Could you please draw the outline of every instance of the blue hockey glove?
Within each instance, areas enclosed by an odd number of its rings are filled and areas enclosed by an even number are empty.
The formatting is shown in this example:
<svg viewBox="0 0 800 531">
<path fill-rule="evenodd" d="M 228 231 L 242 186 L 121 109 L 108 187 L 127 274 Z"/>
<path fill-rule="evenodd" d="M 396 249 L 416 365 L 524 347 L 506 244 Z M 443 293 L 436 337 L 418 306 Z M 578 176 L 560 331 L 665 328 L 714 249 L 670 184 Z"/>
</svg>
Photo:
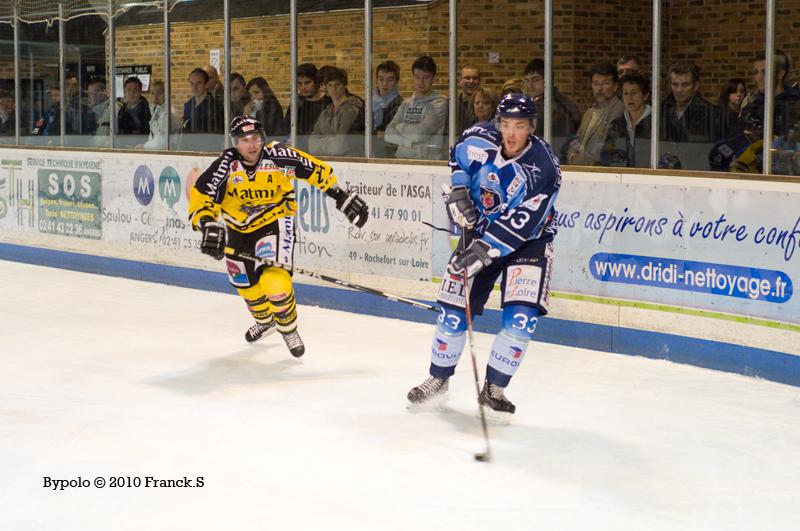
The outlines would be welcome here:
<svg viewBox="0 0 800 531">
<path fill-rule="evenodd" d="M 485 267 L 491 264 L 492 260 L 500 255 L 499 251 L 493 248 L 487 243 L 481 240 L 474 240 L 467 249 L 453 256 L 448 264 L 447 269 L 448 273 L 455 275 L 462 275 L 465 270 L 468 278 L 474 276 Z"/>
<path fill-rule="evenodd" d="M 226 240 L 225 228 L 223 224 L 216 221 L 210 217 L 201 219 L 200 224 L 202 233 L 201 252 L 210 256 L 217 260 L 221 260 L 224 256 L 224 252 Z"/>
<path fill-rule="evenodd" d="M 326 193 L 335 200 L 336 208 L 346 216 L 349 222 L 360 228 L 364 226 L 368 218 L 369 210 L 364 200 L 357 195 L 354 191 L 347 192 L 336 186 L 329 188 Z"/>
<path fill-rule="evenodd" d="M 443 188 L 445 202 L 448 216 L 452 222 L 461 227 L 467 229 L 473 228 L 478 219 L 478 212 L 470 196 L 469 189 L 463 186 L 458 186 L 451 188 L 446 185 Z"/>
</svg>

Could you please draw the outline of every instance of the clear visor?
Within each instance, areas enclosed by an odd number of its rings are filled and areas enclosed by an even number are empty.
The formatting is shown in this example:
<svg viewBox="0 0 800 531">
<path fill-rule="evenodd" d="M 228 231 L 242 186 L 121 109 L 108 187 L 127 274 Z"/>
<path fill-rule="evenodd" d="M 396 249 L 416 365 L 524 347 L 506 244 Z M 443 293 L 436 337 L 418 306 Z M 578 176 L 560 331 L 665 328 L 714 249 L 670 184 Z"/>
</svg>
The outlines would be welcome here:
<svg viewBox="0 0 800 531">
<path fill-rule="evenodd" d="M 266 139 L 264 133 L 261 131 L 256 131 L 251 133 L 231 137 L 232 146 L 236 147 L 240 142 L 259 142 L 264 145 Z"/>
</svg>

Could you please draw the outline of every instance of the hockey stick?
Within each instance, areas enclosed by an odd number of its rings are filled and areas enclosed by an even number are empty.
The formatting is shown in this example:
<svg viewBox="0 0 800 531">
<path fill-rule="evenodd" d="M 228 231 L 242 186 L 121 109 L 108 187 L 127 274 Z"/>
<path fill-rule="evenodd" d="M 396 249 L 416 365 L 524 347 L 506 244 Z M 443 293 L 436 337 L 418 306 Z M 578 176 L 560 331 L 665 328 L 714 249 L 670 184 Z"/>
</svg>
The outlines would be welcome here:
<svg viewBox="0 0 800 531">
<path fill-rule="evenodd" d="M 235 258 L 245 259 L 261 263 L 270 267 L 276 267 L 307 276 L 352 289 L 368 293 L 385 298 L 392 301 L 404 303 L 418 308 L 439 313 L 439 308 L 407 298 L 387 293 L 376 289 L 353 283 L 329 276 L 312 271 L 296 267 L 288 267 L 276 262 L 265 259 L 241 252 L 236 253 L 230 248 L 226 248 L 226 253 L 230 253 Z"/>
<path fill-rule="evenodd" d="M 475 453 L 473 458 L 477 461 L 486 462 L 491 461 L 491 452 L 489 436 L 486 418 L 483 405 L 480 401 L 480 388 L 475 350 L 474 341 L 474 332 L 472 319 L 467 269 L 465 268 L 462 275 L 463 277 L 465 300 L 465 309 L 470 350 L 474 379 L 478 402 L 480 418 L 486 447 L 486 451 L 482 453 Z M 467 245 L 468 234 L 464 232 L 461 241 L 462 251 L 466 249 Z"/>
</svg>

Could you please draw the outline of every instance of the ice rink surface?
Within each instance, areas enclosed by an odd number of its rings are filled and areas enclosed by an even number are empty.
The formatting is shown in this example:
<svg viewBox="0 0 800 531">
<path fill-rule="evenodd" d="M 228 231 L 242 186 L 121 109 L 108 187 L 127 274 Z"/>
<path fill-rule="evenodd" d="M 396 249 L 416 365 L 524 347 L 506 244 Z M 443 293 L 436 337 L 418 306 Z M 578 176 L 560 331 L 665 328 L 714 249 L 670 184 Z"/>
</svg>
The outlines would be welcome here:
<svg viewBox="0 0 800 531">
<path fill-rule="evenodd" d="M 305 357 L 294 360 L 277 334 L 250 346 L 241 337 L 251 322 L 242 300 L 234 296 L 0 261 L 3 294 L 0 306 L 0 530 L 243 530 L 247 529 L 484 530 L 797 530 L 800 504 L 800 389 L 746 377 L 647 359 L 534 343 L 507 393 L 519 409 L 510 425 L 490 427 L 494 458 L 491 463 L 475 463 L 472 454 L 484 450 L 469 357 L 466 353 L 450 386 L 449 400 L 443 409 L 410 413 L 404 394 L 426 377 L 432 326 L 301 306 L 299 328 L 308 348 Z M 160 480 L 203 477 L 203 488 L 109 487 L 113 476 L 146 482 L 148 476 Z M 45 478 L 106 480 L 106 488 L 82 487 L 57 491 L 44 487 Z M 492 336 L 477 334 L 478 357 L 485 363 Z"/>
</svg>

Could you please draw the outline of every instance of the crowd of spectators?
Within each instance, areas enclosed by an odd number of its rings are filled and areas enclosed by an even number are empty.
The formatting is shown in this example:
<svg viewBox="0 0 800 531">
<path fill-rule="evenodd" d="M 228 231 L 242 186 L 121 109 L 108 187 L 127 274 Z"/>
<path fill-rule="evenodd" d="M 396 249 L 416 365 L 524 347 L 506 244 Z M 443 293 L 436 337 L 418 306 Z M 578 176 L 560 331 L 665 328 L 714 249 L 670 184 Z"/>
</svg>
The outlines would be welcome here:
<svg viewBox="0 0 800 531">
<path fill-rule="evenodd" d="M 599 62 L 588 72 L 591 105 L 586 109 L 557 87 L 552 87 L 552 116 L 551 143 L 564 164 L 641 167 L 649 167 L 653 114 L 659 112 L 659 167 L 722 171 L 761 172 L 766 71 L 764 53 L 753 59 L 751 93 L 743 78 L 732 78 L 720 88 L 713 102 L 702 96 L 700 69 L 693 62 L 679 62 L 669 66 L 667 88 L 656 111 L 651 105 L 651 83 L 639 57 L 624 55 L 615 63 Z M 372 108 L 373 157 L 438 160 L 447 158 L 449 98 L 435 89 L 437 66 L 433 58 L 424 54 L 414 61 L 409 72 L 414 91 L 405 97 L 398 89 L 402 71 L 391 59 L 380 63 L 376 68 Z M 116 114 L 116 135 L 140 138 L 135 146 L 147 149 L 165 149 L 168 107 L 165 102 L 163 81 L 151 82 L 145 98 L 142 81 L 137 76 L 124 79 L 122 95 L 111 106 L 104 78 L 89 79 L 83 96 L 77 75 L 67 74 L 64 95 L 65 134 L 109 137 L 112 112 Z M 297 146 L 322 156 L 364 156 L 365 100 L 349 90 L 346 69 L 305 63 L 297 67 Z M 545 63 L 537 57 L 525 65 L 521 78 L 508 79 L 496 92 L 482 84 L 480 68 L 470 63 L 459 70 L 455 123 L 459 134 L 476 123 L 492 121 L 499 97 L 512 92 L 524 92 L 532 98 L 539 112 L 536 134 L 543 137 L 545 102 Z M 209 65 L 193 69 L 186 78 L 191 97 L 184 103 L 182 115 L 170 114 L 170 134 L 184 139 L 180 146 L 191 150 L 191 134 L 223 135 L 224 131 L 224 86 L 215 67 Z M 778 49 L 775 55 L 773 135 L 773 173 L 800 174 L 800 90 L 789 79 L 792 58 Z M 261 76 L 247 80 L 237 72 L 230 77 L 230 116 L 249 115 L 261 121 L 269 138 L 287 140 L 291 126 L 291 105 L 284 109 L 267 80 Z M 62 92 L 57 84 L 49 89 L 50 104 L 35 117 L 23 116 L 23 135 L 60 136 Z M 0 136 L 14 135 L 17 116 L 13 93 L 0 89 Z"/>
</svg>

